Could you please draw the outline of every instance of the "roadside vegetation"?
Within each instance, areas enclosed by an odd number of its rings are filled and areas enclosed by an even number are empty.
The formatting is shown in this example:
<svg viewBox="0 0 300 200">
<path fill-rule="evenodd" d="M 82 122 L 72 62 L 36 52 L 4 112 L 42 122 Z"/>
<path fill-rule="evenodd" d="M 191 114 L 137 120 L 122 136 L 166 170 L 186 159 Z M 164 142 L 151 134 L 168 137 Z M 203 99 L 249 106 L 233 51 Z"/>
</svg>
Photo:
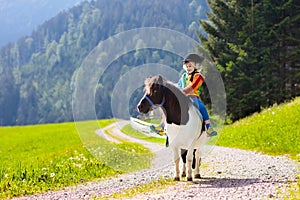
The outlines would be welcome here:
<svg viewBox="0 0 300 200">
<path fill-rule="evenodd" d="M 165 138 L 149 137 L 142 133 L 132 128 L 130 124 L 126 125 L 122 130 L 122 132 L 132 137 L 134 137 L 138 139 L 141 139 L 146 141 L 160 144 L 164 145 L 166 140 Z"/>
<path fill-rule="evenodd" d="M 93 140 L 95 146 L 107 148 L 107 153 L 97 157 L 94 153 L 98 150 L 98 156 L 103 149 L 94 149 L 92 154 L 82 143 L 74 123 L 48 124 L 44 125 L 5 127 L 0 127 L 0 199 L 9 198 L 18 196 L 34 194 L 50 190 L 55 190 L 67 186 L 82 183 L 87 181 L 103 179 L 118 174 L 137 170 L 149 167 L 149 158 L 142 159 L 142 155 L 146 154 L 150 156 L 149 150 L 140 145 L 129 143 L 115 144 L 109 143 L 94 133 L 96 129 L 105 127 L 116 120 L 100 120 L 97 127 L 93 121 L 79 122 L 85 136 Z M 113 159 L 115 165 L 108 165 L 108 158 Z M 123 166 L 126 161 L 126 167 Z"/>
<path fill-rule="evenodd" d="M 273 155 L 288 155 L 292 158 L 300 161 L 300 98 L 296 98 L 294 101 L 279 105 L 274 105 L 274 106 L 264 110 L 260 113 L 256 113 L 250 116 L 240 120 L 230 125 L 224 127 L 216 144 L 221 146 L 234 147 L 247 150 L 252 150 Z"/>
<path fill-rule="evenodd" d="M 168 179 L 160 178 L 160 179 L 152 181 L 151 181 L 147 184 L 145 184 L 133 187 L 133 188 L 128 189 L 122 193 L 115 193 L 109 196 L 110 197 L 100 198 L 96 198 L 94 199 L 100 200 L 104 200 L 108 198 L 116 199 L 129 198 L 142 193 L 145 192 L 154 192 L 158 190 L 161 190 L 167 187 L 167 186 L 174 185 L 176 182 L 172 179 Z"/>
</svg>

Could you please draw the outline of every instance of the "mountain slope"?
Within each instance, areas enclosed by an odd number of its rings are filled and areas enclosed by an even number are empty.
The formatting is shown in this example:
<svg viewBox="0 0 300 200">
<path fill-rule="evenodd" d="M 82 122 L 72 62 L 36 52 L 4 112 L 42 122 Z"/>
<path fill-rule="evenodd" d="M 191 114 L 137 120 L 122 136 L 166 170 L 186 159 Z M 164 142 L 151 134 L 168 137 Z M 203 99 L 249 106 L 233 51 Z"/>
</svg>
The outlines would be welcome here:
<svg viewBox="0 0 300 200">
<path fill-rule="evenodd" d="M 98 0 L 99 1 L 85 2 L 59 14 L 41 25 L 28 37 L 20 38 L 17 43 L 4 46 L 0 51 L 0 84 L 0 110 L 6 110 L 0 113 L 0 125 L 30 124 L 69 121 L 73 121 L 72 108 L 72 88 L 76 75 L 76 71 L 80 66 L 83 60 L 98 43 L 119 32 L 142 27 L 162 27 L 180 32 L 196 39 L 196 29 L 195 25 L 200 17 L 204 18 L 208 8 L 205 2 L 201 3 L 193 0 L 189 1 L 184 0 L 152 1 L 140 0 L 138 3 L 134 0 L 123 1 L 119 0 L 108 1 Z M 169 66 L 182 68 L 177 64 L 181 62 L 181 58 L 171 53 L 148 49 L 122 56 L 111 64 L 108 72 L 101 77 L 96 95 L 97 101 L 96 110 L 98 118 L 112 118 L 110 97 L 114 86 L 120 75 L 125 73 L 131 68 L 146 63 L 156 63 L 163 60 L 168 62 Z M 132 109 L 136 99 L 136 97 L 131 105 Z"/>
<path fill-rule="evenodd" d="M 44 21 L 48 20 L 53 17 L 60 12 L 68 9 L 79 3 L 84 0 L 63 0 L 65 1 L 57 0 L 26 0 L 28 1 L 20 0 L 13 0 L 15 1 L 7 0 L 0 0 L 0 22 L 1 26 L 0 33 L 0 47 L 9 42 L 14 42 L 19 38 L 23 36 L 29 35 L 37 26 L 42 24 Z"/>
</svg>

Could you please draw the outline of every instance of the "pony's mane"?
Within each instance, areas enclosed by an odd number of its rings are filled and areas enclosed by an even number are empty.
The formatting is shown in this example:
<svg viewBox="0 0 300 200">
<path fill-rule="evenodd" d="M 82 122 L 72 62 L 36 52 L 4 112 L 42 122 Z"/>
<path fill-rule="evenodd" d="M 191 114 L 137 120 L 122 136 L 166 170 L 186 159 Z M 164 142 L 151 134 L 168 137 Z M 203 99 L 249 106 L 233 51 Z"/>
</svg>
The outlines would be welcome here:
<svg viewBox="0 0 300 200">
<path fill-rule="evenodd" d="M 188 105 L 190 101 L 189 99 L 177 85 L 169 80 L 165 79 L 163 79 L 163 82 L 164 86 L 174 93 L 176 96 L 180 101 L 181 102 L 186 104 L 187 105 Z"/>
<path fill-rule="evenodd" d="M 179 89 L 175 83 L 159 75 L 154 76 L 150 77 L 149 77 L 145 79 L 145 85 L 144 89 L 145 93 L 147 90 L 150 95 L 151 92 L 149 91 L 153 84 L 159 84 L 164 86 L 173 92 L 177 97 L 181 99 L 181 98 L 186 101 L 189 102 L 189 98 Z"/>
</svg>

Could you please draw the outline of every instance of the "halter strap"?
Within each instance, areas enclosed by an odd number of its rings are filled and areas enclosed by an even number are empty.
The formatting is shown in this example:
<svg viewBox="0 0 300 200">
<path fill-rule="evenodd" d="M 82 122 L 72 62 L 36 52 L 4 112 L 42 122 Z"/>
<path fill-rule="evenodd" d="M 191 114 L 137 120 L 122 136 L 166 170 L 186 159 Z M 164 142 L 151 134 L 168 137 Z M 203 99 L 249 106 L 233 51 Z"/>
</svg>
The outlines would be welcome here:
<svg viewBox="0 0 300 200">
<path fill-rule="evenodd" d="M 144 97 L 148 102 L 151 106 L 152 109 L 159 108 L 157 107 L 162 107 L 164 105 L 165 101 L 165 94 L 164 96 L 165 90 L 165 86 L 163 86 L 163 92 L 164 90 L 163 94 L 163 98 L 161 103 L 159 104 L 154 104 L 151 99 L 150 99 L 148 95 L 145 94 Z"/>
<path fill-rule="evenodd" d="M 154 109 L 160 107 L 162 107 L 165 102 L 165 96 L 163 96 L 162 102 L 159 104 L 154 104 L 150 98 L 149 99 L 148 95 L 145 94 L 144 98 L 146 99 L 151 106 L 153 110 Z"/>
</svg>

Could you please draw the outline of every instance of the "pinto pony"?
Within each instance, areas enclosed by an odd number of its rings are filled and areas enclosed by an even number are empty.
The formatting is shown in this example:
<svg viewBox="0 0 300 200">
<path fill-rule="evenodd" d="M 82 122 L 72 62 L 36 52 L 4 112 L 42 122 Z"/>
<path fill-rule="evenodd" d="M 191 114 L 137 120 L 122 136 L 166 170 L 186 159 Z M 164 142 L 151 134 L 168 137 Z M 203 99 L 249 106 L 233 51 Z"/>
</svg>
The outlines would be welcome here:
<svg viewBox="0 0 300 200">
<path fill-rule="evenodd" d="M 145 114 L 154 109 L 160 107 L 162 108 L 164 114 L 165 124 L 165 130 L 169 140 L 169 145 L 173 152 L 175 165 L 175 176 L 174 180 L 180 181 L 180 172 L 179 168 L 180 154 L 180 149 L 187 149 L 187 180 L 192 182 L 192 168 L 193 152 L 195 148 L 195 178 L 200 178 L 199 168 L 200 166 L 200 148 L 205 144 L 208 139 L 207 134 L 202 134 L 205 130 L 205 126 L 201 115 L 197 108 L 193 104 L 191 100 L 173 83 L 165 79 L 162 76 L 158 75 L 146 79 L 144 89 L 145 94 L 137 105 L 137 108 L 140 113 Z M 183 173 L 185 173 L 185 164 L 183 166 Z"/>
</svg>

